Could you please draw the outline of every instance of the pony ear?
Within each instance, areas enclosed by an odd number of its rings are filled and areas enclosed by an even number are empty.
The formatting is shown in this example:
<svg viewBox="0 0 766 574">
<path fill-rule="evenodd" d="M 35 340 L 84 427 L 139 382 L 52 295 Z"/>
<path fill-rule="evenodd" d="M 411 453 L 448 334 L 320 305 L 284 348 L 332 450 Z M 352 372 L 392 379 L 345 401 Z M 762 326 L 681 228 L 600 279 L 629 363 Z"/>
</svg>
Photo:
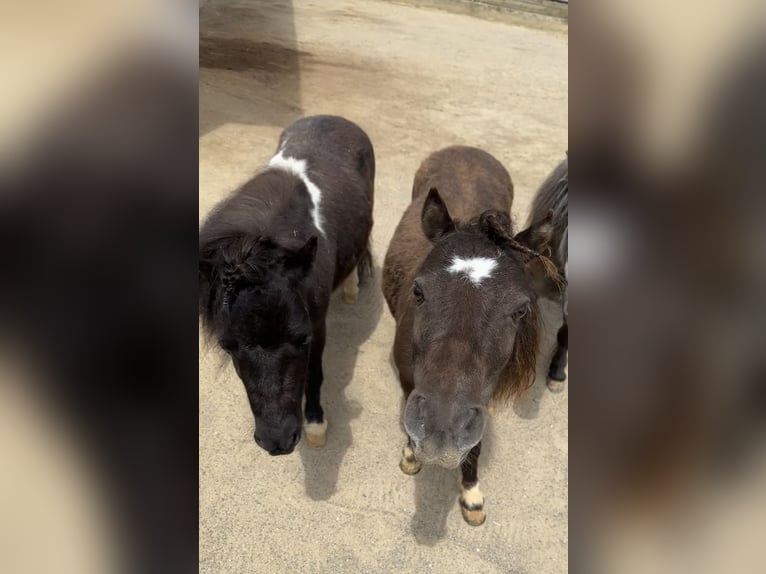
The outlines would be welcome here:
<svg viewBox="0 0 766 574">
<path fill-rule="evenodd" d="M 446 206 L 439 194 L 437 188 L 431 188 L 424 203 L 421 218 L 422 228 L 427 238 L 432 242 L 437 240 L 444 235 L 454 230 L 455 226 Z"/>
<path fill-rule="evenodd" d="M 538 253 L 545 255 L 549 255 L 554 233 L 553 218 L 553 211 L 549 211 L 544 219 L 534 223 L 524 230 L 517 234 L 514 238 L 516 241 Z"/>
<path fill-rule="evenodd" d="M 297 250 L 285 252 L 284 263 L 285 270 L 289 273 L 295 274 L 297 279 L 303 279 L 309 272 L 314 262 L 316 254 L 318 241 L 316 236 L 311 236 L 304 245 Z"/>
<path fill-rule="evenodd" d="M 535 252 L 535 256 L 525 257 L 525 267 L 527 275 L 531 278 L 534 291 L 540 293 L 545 292 L 553 285 L 558 291 L 563 287 L 563 281 L 558 271 L 550 258 L 551 252 L 551 245 L 555 231 L 552 222 L 553 212 L 549 211 L 545 218 L 533 224 L 528 228 L 515 236 L 514 240 L 522 246 Z"/>
</svg>

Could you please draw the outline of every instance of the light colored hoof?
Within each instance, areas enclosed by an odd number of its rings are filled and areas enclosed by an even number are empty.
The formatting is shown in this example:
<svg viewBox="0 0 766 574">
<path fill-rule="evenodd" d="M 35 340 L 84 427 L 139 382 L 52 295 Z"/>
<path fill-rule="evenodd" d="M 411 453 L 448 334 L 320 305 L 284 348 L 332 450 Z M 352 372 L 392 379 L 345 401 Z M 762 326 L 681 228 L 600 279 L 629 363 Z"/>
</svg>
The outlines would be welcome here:
<svg viewBox="0 0 766 574">
<path fill-rule="evenodd" d="M 307 423 L 305 426 L 305 437 L 307 445 L 312 448 L 323 448 L 326 444 L 327 421 L 326 420 L 321 423 Z"/>
<path fill-rule="evenodd" d="M 355 268 L 345 280 L 343 286 L 343 294 L 342 298 L 345 304 L 353 304 L 357 301 L 359 292 L 359 281 L 357 269 Z"/>
<path fill-rule="evenodd" d="M 462 515 L 464 519 L 469 525 L 474 526 L 480 526 L 485 522 L 486 518 L 486 514 L 483 509 L 471 510 L 466 508 L 461 505 L 461 509 Z"/>
<path fill-rule="evenodd" d="M 461 486 L 461 494 L 459 500 L 462 516 L 467 523 L 472 526 L 478 526 L 484 523 L 486 519 L 486 514 L 484 508 L 484 498 L 478 483 L 469 488 L 465 488 Z"/>
<path fill-rule="evenodd" d="M 548 379 L 547 386 L 550 391 L 554 393 L 558 393 L 564 390 L 567 381 L 559 381 L 551 379 Z"/>
<path fill-rule="evenodd" d="M 411 449 L 407 446 L 404 446 L 402 453 L 402 457 L 400 460 L 399 466 L 403 473 L 411 476 L 416 474 L 422 469 L 422 463 L 416 459 Z"/>
<path fill-rule="evenodd" d="M 399 466 L 403 473 L 411 476 L 416 474 L 420 471 L 422 467 L 422 463 L 416 460 L 410 461 L 405 460 L 403 457 L 400 461 Z"/>
</svg>

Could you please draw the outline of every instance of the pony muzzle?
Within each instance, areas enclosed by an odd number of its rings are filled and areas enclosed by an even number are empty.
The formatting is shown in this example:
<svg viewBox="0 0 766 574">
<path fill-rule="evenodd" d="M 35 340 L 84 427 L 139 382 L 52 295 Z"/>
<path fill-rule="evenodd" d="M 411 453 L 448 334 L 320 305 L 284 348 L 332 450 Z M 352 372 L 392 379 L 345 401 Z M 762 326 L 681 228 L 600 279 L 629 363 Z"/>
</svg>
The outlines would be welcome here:
<svg viewBox="0 0 766 574">
<path fill-rule="evenodd" d="M 410 439 L 416 458 L 426 464 L 434 464 L 448 468 L 454 468 L 460 465 L 473 447 L 481 441 L 487 420 L 487 409 L 479 405 L 466 406 L 457 402 L 429 397 L 415 390 L 410 396 L 405 407 L 404 416 L 404 427 Z"/>
<path fill-rule="evenodd" d="M 292 453 L 301 438 L 301 423 L 300 419 L 293 416 L 289 416 L 278 425 L 274 426 L 256 422 L 256 426 L 254 437 L 256 444 L 273 456 L 284 455 Z"/>
</svg>

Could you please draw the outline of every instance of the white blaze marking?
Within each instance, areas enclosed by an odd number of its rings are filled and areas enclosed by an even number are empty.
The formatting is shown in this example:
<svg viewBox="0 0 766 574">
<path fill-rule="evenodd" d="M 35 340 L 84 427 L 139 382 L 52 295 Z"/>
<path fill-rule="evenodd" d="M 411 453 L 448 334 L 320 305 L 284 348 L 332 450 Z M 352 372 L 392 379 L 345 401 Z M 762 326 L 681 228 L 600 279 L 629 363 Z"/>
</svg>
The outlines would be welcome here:
<svg viewBox="0 0 766 574">
<path fill-rule="evenodd" d="M 321 190 L 308 178 L 307 171 L 307 161 L 303 160 L 284 156 L 282 150 L 269 161 L 269 167 L 284 170 L 301 179 L 308 191 L 312 201 L 313 207 L 310 211 L 315 226 L 324 237 L 326 235 L 322 226 L 322 220 L 319 211 L 319 206 L 321 199 Z"/>
<path fill-rule="evenodd" d="M 497 264 L 496 260 L 483 257 L 478 257 L 466 259 L 465 258 L 453 257 L 451 266 L 447 268 L 447 271 L 453 274 L 457 274 L 461 273 L 467 276 L 474 285 L 480 285 L 482 280 L 491 276 L 492 272 Z"/>
</svg>

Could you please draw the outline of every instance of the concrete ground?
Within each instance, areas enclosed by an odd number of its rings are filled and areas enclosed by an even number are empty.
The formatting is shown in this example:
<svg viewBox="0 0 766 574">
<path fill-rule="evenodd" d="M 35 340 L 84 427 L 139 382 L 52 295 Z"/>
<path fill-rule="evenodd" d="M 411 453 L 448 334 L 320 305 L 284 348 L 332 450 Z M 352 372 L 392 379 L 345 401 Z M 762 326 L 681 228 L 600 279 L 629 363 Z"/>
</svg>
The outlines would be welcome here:
<svg viewBox="0 0 766 574">
<path fill-rule="evenodd" d="M 394 326 L 379 289 L 380 265 L 395 225 L 408 202 L 413 174 L 428 152 L 455 143 L 477 145 L 498 156 L 511 174 L 517 191 L 512 213 L 518 226 L 524 223 L 533 192 L 567 150 L 567 34 L 530 28 L 386 2 L 330 0 L 310 2 L 269 1 L 229 2 L 210 0 L 200 13 L 200 217 L 273 155 L 280 130 L 299 116 L 321 113 L 342 114 L 365 128 L 375 145 L 377 168 L 373 247 L 377 277 L 363 289 L 356 305 L 345 306 L 336 293 L 329 313 L 323 403 L 329 423 L 328 444 L 323 450 L 310 450 L 302 443 L 293 455 L 272 458 L 254 444 L 252 418 L 242 384 L 222 355 L 201 345 L 199 435 L 200 573 L 292 572 L 503 572 L 544 574 L 567 572 L 567 388 L 556 394 L 546 389 L 542 358 L 537 383 L 522 400 L 492 414 L 478 473 L 486 499 L 487 522 L 478 528 L 464 524 L 457 502 L 457 472 L 427 467 L 415 477 L 404 476 L 397 467 L 404 436 L 400 428 L 401 391 L 390 360 Z M 544 354 L 549 354 L 560 316 L 548 305 Z"/>
</svg>

